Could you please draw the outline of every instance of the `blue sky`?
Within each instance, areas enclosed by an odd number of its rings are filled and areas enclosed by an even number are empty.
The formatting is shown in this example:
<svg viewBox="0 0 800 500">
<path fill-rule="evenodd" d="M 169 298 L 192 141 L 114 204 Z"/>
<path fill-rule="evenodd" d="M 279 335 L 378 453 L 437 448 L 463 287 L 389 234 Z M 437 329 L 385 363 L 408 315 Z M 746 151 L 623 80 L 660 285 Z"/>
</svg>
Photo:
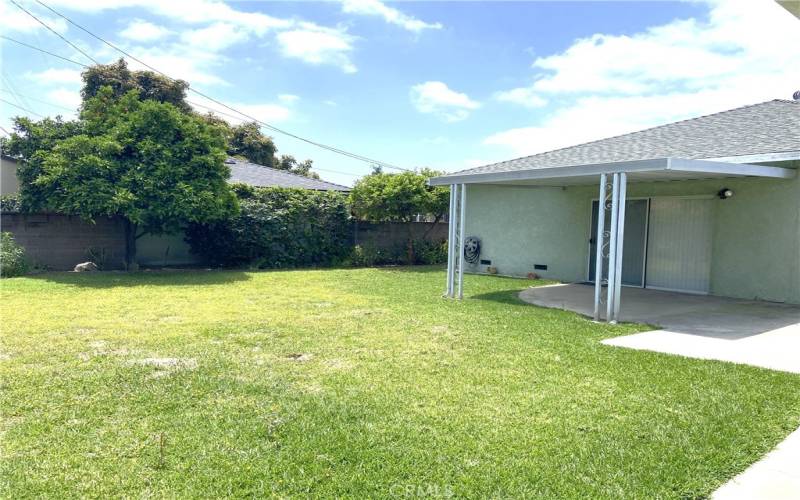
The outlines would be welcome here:
<svg viewBox="0 0 800 500">
<path fill-rule="evenodd" d="M 312 139 L 407 168 L 426 166 L 452 171 L 577 143 L 774 98 L 789 98 L 800 86 L 800 21 L 771 1 L 649 2 L 381 2 L 377 0 L 346 0 L 338 2 L 247 2 L 135 0 L 45 0 L 48 4 L 168 74 L 190 81 L 195 88 L 275 125 Z M 79 99 L 81 68 L 2 40 L 2 98 L 40 114 L 72 116 Z M 281 153 L 312 159 L 323 178 L 348 185 L 370 170 L 370 166 L 277 134 L 272 134 Z M 89 61 L 5 0 L 0 0 L 0 28 L 3 34 L 85 63 Z M 110 62 L 120 55 L 28 0 L 18 1 L 101 62 Z M 0 101 L 0 125 L 9 130 L 11 115 L 26 113 Z M 219 107 L 190 95 L 193 102 Z"/>
</svg>

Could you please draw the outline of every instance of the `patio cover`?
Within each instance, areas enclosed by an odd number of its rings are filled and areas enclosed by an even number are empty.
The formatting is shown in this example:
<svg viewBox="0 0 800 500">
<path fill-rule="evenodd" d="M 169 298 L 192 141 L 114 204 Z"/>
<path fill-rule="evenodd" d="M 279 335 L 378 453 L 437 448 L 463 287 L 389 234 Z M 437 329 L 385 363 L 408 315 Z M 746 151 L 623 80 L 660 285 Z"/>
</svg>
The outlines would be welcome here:
<svg viewBox="0 0 800 500">
<path fill-rule="evenodd" d="M 637 182 L 702 179 L 733 177 L 761 177 L 789 179 L 796 175 L 796 169 L 769 166 L 706 160 L 675 158 L 657 158 L 651 159 L 551 167 L 542 167 L 519 170 L 500 171 L 494 172 L 458 173 L 431 178 L 430 185 L 477 184 L 501 184 L 558 186 L 596 184 L 601 173 L 626 173 L 629 182 Z"/>
<path fill-rule="evenodd" d="M 758 177 L 788 179 L 796 177 L 796 169 L 743 163 L 681 158 L 657 158 L 637 160 L 549 167 L 545 166 L 512 170 L 465 172 L 432 178 L 429 185 L 450 185 L 450 220 L 446 296 L 462 298 L 464 267 L 466 189 L 467 184 L 527 185 L 553 186 L 586 185 L 599 183 L 599 198 L 610 210 L 610 221 L 605 221 L 605 211 L 601 210 L 598 217 L 594 307 L 594 320 L 604 319 L 615 324 L 619 315 L 626 194 L 628 181 L 635 182 L 689 180 L 737 177 Z M 608 256 L 608 279 L 603 279 L 603 259 Z M 602 292 L 605 284 L 608 291 Z"/>
</svg>

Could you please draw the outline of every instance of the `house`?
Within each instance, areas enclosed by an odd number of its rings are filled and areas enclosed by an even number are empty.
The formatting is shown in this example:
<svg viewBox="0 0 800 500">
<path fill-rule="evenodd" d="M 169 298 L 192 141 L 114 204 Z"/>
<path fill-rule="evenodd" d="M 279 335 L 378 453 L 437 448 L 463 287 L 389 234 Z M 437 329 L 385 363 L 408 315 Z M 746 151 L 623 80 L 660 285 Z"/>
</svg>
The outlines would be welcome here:
<svg viewBox="0 0 800 500">
<path fill-rule="evenodd" d="M 431 178 L 431 185 L 450 185 L 453 218 L 447 288 L 448 296 L 461 295 L 464 272 L 485 272 L 490 265 L 501 274 L 523 277 L 530 273 L 565 282 L 594 283 L 594 318 L 615 321 L 619 312 L 621 286 L 793 303 L 800 303 L 800 176 L 800 101 L 774 100 L 618 136 Z M 469 242 L 469 256 L 459 250 Z"/>
<path fill-rule="evenodd" d="M 231 168 L 230 182 L 242 183 L 257 187 L 275 187 L 298 188 L 322 191 L 332 191 L 349 192 L 351 188 L 318 179 L 306 177 L 286 171 L 257 164 L 234 158 L 228 158 L 225 163 Z"/>
</svg>

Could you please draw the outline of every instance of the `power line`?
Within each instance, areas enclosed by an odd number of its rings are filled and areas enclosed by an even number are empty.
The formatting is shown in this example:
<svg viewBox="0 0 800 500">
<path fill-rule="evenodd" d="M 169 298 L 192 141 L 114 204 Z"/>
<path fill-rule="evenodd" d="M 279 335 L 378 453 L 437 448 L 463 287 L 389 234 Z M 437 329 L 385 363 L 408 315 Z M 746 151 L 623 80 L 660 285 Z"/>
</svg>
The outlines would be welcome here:
<svg viewBox="0 0 800 500">
<path fill-rule="evenodd" d="M 70 41 L 37 17 L 14 0 L 8 0 L 13 4 L 51 32 L 96 64 L 101 64 L 91 56 L 84 51 L 79 47 L 71 42 Z"/>
<path fill-rule="evenodd" d="M 0 98 L 0 102 L 3 102 L 9 105 L 27 112 L 32 114 L 40 118 L 44 119 L 45 117 L 42 115 L 32 111 L 24 107 L 20 106 L 2 98 Z"/>
<path fill-rule="evenodd" d="M 43 49 L 26 43 L 4 35 L 0 35 L 0 38 L 13 42 L 26 47 L 46 54 L 68 62 L 87 68 L 90 66 L 79 62 Z"/>
<path fill-rule="evenodd" d="M 8 130 L 1 126 L 0 125 L 0 130 L 6 134 L 7 136 L 11 136 L 11 133 L 8 132 Z"/>
<path fill-rule="evenodd" d="M 0 88 L 0 92 L 4 92 L 23 97 L 36 101 L 40 103 L 62 109 L 68 111 L 74 112 L 76 110 L 70 108 L 34 97 L 16 92 L 13 92 L 7 89 Z"/>
<path fill-rule="evenodd" d="M 189 84 L 188 90 L 216 104 L 258 123 L 269 130 L 288 136 L 326 150 L 368 163 L 402 171 L 413 171 L 410 169 L 404 168 L 328 145 L 291 133 L 238 110 L 206 94 L 194 89 Z M 103 38 L 97 35 L 46 4 L 40 0 L 36 0 L 36 2 L 64 20 L 96 39 L 140 64 L 172 81 L 176 80 L 154 67 L 148 64 Z M 10 0 L 16 5 L 16 1 Z M 37 19 L 40 23 L 44 24 L 43 22 Z"/>
</svg>

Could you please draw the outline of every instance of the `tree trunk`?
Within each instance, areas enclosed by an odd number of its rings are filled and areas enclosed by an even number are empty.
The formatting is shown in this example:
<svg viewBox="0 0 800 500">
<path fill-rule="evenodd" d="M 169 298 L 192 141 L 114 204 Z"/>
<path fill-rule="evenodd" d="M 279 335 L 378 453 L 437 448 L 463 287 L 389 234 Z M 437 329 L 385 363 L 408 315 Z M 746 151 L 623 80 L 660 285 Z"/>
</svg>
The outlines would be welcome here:
<svg viewBox="0 0 800 500">
<path fill-rule="evenodd" d="M 407 222 L 406 225 L 408 229 L 408 234 L 407 255 L 408 265 L 414 265 L 415 261 L 415 257 L 413 237 L 413 233 L 412 226 L 413 222 Z"/>
<path fill-rule="evenodd" d="M 422 239 L 427 241 L 427 239 L 430 234 L 436 227 L 442 216 L 442 214 L 436 214 L 434 220 L 430 226 L 423 235 Z"/>
<path fill-rule="evenodd" d="M 138 225 L 133 223 L 129 220 L 125 218 L 125 266 L 127 270 L 130 270 L 135 262 L 136 256 L 136 244 L 137 236 L 136 234 Z"/>
</svg>

